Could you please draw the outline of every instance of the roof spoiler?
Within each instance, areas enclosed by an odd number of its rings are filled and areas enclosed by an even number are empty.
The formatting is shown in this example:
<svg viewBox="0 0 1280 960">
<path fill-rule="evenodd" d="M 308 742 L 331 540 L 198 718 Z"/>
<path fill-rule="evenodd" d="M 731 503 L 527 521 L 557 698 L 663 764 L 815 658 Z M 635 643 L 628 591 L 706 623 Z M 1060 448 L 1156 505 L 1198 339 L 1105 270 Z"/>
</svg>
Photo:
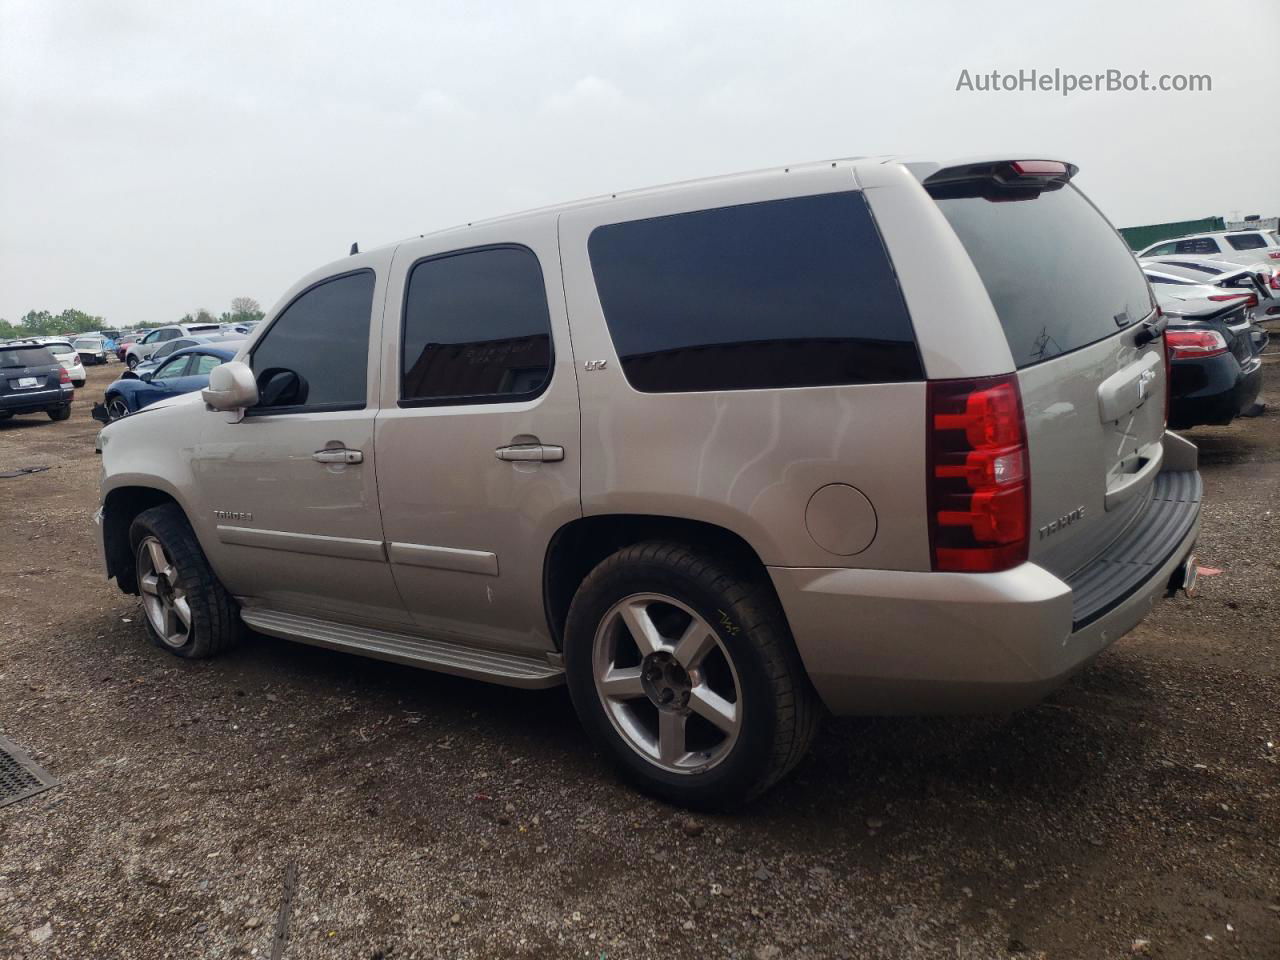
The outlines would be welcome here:
<svg viewBox="0 0 1280 960">
<path fill-rule="evenodd" d="M 922 182 L 926 189 L 936 198 L 968 196 L 984 196 L 990 199 L 1030 199 L 1045 191 L 1057 190 L 1066 185 L 1078 171 L 1078 167 L 1060 160 L 1018 160 L 986 161 L 943 168 L 926 177 Z"/>
</svg>

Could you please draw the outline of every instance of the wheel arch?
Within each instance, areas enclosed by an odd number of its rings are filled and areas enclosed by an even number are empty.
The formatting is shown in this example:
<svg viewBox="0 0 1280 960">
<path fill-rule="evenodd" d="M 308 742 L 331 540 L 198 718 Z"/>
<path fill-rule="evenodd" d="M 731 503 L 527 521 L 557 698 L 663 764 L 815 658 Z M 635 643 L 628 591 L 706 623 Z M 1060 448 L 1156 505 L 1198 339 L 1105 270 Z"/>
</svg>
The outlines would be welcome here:
<svg viewBox="0 0 1280 960">
<path fill-rule="evenodd" d="M 564 629 L 572 599 L 582 581 L 602 560 L 626 546 L 648 540 L 670 540 L 703 550 L 732 565 L 738 573 L 756 582 L 776 598 L 774 587 L 758 552 L 740 535 L 718 525 L 682 517 L 644 514 L 609 514 L 576 518 L 559 528 L 549 542 L 543 569 L 543 594 L 548 626 L 557 649 L 562 649 Z"/>
<path fill-rule="evenodd" d="M 135 560 L 129 540 L 129 531 L 134 519 L 143 511 L 159 505 L 171 503 L 183 509 L 175 496 L 161 489 L 142 485 L 127 485 L 110 490 L 103 499 L 103 544 L 108 578 L 114 577 L 122 592 L 138 594 Z"/>
</svg>

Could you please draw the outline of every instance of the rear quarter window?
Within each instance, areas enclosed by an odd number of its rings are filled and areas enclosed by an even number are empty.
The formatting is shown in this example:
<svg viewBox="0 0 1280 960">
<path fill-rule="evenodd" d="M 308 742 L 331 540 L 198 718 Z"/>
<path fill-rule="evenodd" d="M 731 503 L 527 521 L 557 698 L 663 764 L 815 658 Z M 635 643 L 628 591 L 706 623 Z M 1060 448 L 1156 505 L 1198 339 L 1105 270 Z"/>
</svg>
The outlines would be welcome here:
<svg viewBox="0 0 1280 960">
<path fill-rule="evenodd" d="M 686 392 L 796 387 L 921 380 L 922 369 L 909 316 L 883 244 L 861 192 L 845 192 L 717 208 L 596 227 L 588 241 L 590 261 L 606 322 L 629 384 L 641 392 Z"/>
<path fill-rule="evenodd" d="M 1267 246 L 1266 240 L 1261 234 L 1250 234 L 1230 235 L 1225 238 L 1228 244 L 1235 250 L 1249 250 L 1263 248 Z"/>
<path fill-rule="evenodd" d="M 1145 276 L 1122 238 L 1080 192 L 1070 185 L 1021 199 L 988 199 L 979 184 L 971 192 L 949 188 L 947 195 L 934 198 L 968 253 L 984 283 L 1000 321 L 1016 365 L 1023 368 L 1097 342 L 1148 316 L 1155 306 Z"/>
</svg>

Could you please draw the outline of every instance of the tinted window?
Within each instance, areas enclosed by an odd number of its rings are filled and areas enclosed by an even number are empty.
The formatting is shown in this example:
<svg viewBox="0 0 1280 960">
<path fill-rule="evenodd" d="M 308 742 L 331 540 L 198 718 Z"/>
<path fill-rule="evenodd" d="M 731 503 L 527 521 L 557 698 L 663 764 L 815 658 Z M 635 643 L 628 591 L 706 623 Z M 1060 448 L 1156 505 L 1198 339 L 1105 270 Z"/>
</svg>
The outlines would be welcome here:
<svg viewBox="0 0 1280 960">
<path fill-rule="evenodd" d="M 326 281 L 300 295 L 282 312 L 253 351 L 250 363 L 258 379 L 261 395 L 259 408 L 361 408 L 367 401 L 366 385 L 374 282 L 373 272 L 364 271 Z M 280 387 L 279 370 L 294 374 L 298 379 L 296 387 L 282 390 L 265 389 L 273 385 Z"/>
<path fill-rule="evenodd" d="M 402 401 L 482 400 L 495 401 L 525 399 L 541 391 L 550 375 L 552 352 L 549 315 L 541 267 L 535 254 L 523 247 L 499 247 L 455 254 L 421 262 L 412 269 L 406 294 L 402 348 Z"/>
<path fill-rule="evenodd" d="M 1187 240 L 1178 241 L 1175 245 L 1175 252 L 1179 254 L 1212 254 L 1220 252 L 1218 244 L 1211 238 L 1196 238 Z"/>
<path fill-rule="evenodd" d="M 154 374 L 153 380 L 184 376 L 187 367 L 190 362 L 190 356 L 182 356 L 166 362 Z"/>
<path fill-rule="evenodd" d="M 1143 256 L 1156 256 L 1167 255 L 1175 253 L 1176 244 L 1171 243 L 1167 243 L 1148 249 Z"/>
<path fill-rule="evenodd" d="M 46 348 L 40 347 L 0 349 L 0 367 L 14 368 L 15 367 L 53 365 L 57 363 L 53 356 Z"/>
<path fill-rule="evenodd" d="M 1252 249 L 1265 248 L 1267 245 L 1266 241 L 1262 235 L 1253 233 L 1248 234 L 1230 235 L 1225 238 L 1232 248 L 1238 250 L 1248 250 Z"/>
<path fill-rule="evenodd" d="M 1006 335 L 1016 365 L 1021 368 L 1094 343 L 1147 316 L 1154 308 L 1144 275 L 1126 244 L 1108 223 L 1076 189 L 1070 185 L 1020 199 L 985 199 L 985 185 L 974 185 L 973 194 L 935 198 L 981 276 Z"/>
<path fill-rule="evenodd" d="M 603 226 L 591 232 L 589 254 L 604 315 L 628 382 L 645 393 L 796 387 L 921 379 L 922 373 L 911 325 L 889 261 L 862 194 L 851 192 L 748 204 Z"/>
</svg>

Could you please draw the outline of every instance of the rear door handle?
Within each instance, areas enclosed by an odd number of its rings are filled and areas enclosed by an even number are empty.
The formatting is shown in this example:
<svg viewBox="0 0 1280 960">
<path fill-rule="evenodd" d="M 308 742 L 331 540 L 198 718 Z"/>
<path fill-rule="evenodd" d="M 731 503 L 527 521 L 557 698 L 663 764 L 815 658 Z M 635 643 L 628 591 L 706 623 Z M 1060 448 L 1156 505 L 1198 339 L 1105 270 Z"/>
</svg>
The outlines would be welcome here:
<svg viewBox="0 0 1280 960">
<path fill-rule="evenodd" d="M 362 451 L 343 448 L 327 448 L 313 452 L 312 459 L 320 463 L 333 464 L 359 464 L 363 462 L 363 455 Z"/>
<path fill-rule="evenodd" d="M 498 459 L 506 461 L 521 461 L 544 462 L 562 461 L 564 457 L 564 450 L 563 446 L 535 443 L 524 443 L 520 444 L 512 444 L 500 447 L 495 450 L 495 455 Z"/>
</svg>

